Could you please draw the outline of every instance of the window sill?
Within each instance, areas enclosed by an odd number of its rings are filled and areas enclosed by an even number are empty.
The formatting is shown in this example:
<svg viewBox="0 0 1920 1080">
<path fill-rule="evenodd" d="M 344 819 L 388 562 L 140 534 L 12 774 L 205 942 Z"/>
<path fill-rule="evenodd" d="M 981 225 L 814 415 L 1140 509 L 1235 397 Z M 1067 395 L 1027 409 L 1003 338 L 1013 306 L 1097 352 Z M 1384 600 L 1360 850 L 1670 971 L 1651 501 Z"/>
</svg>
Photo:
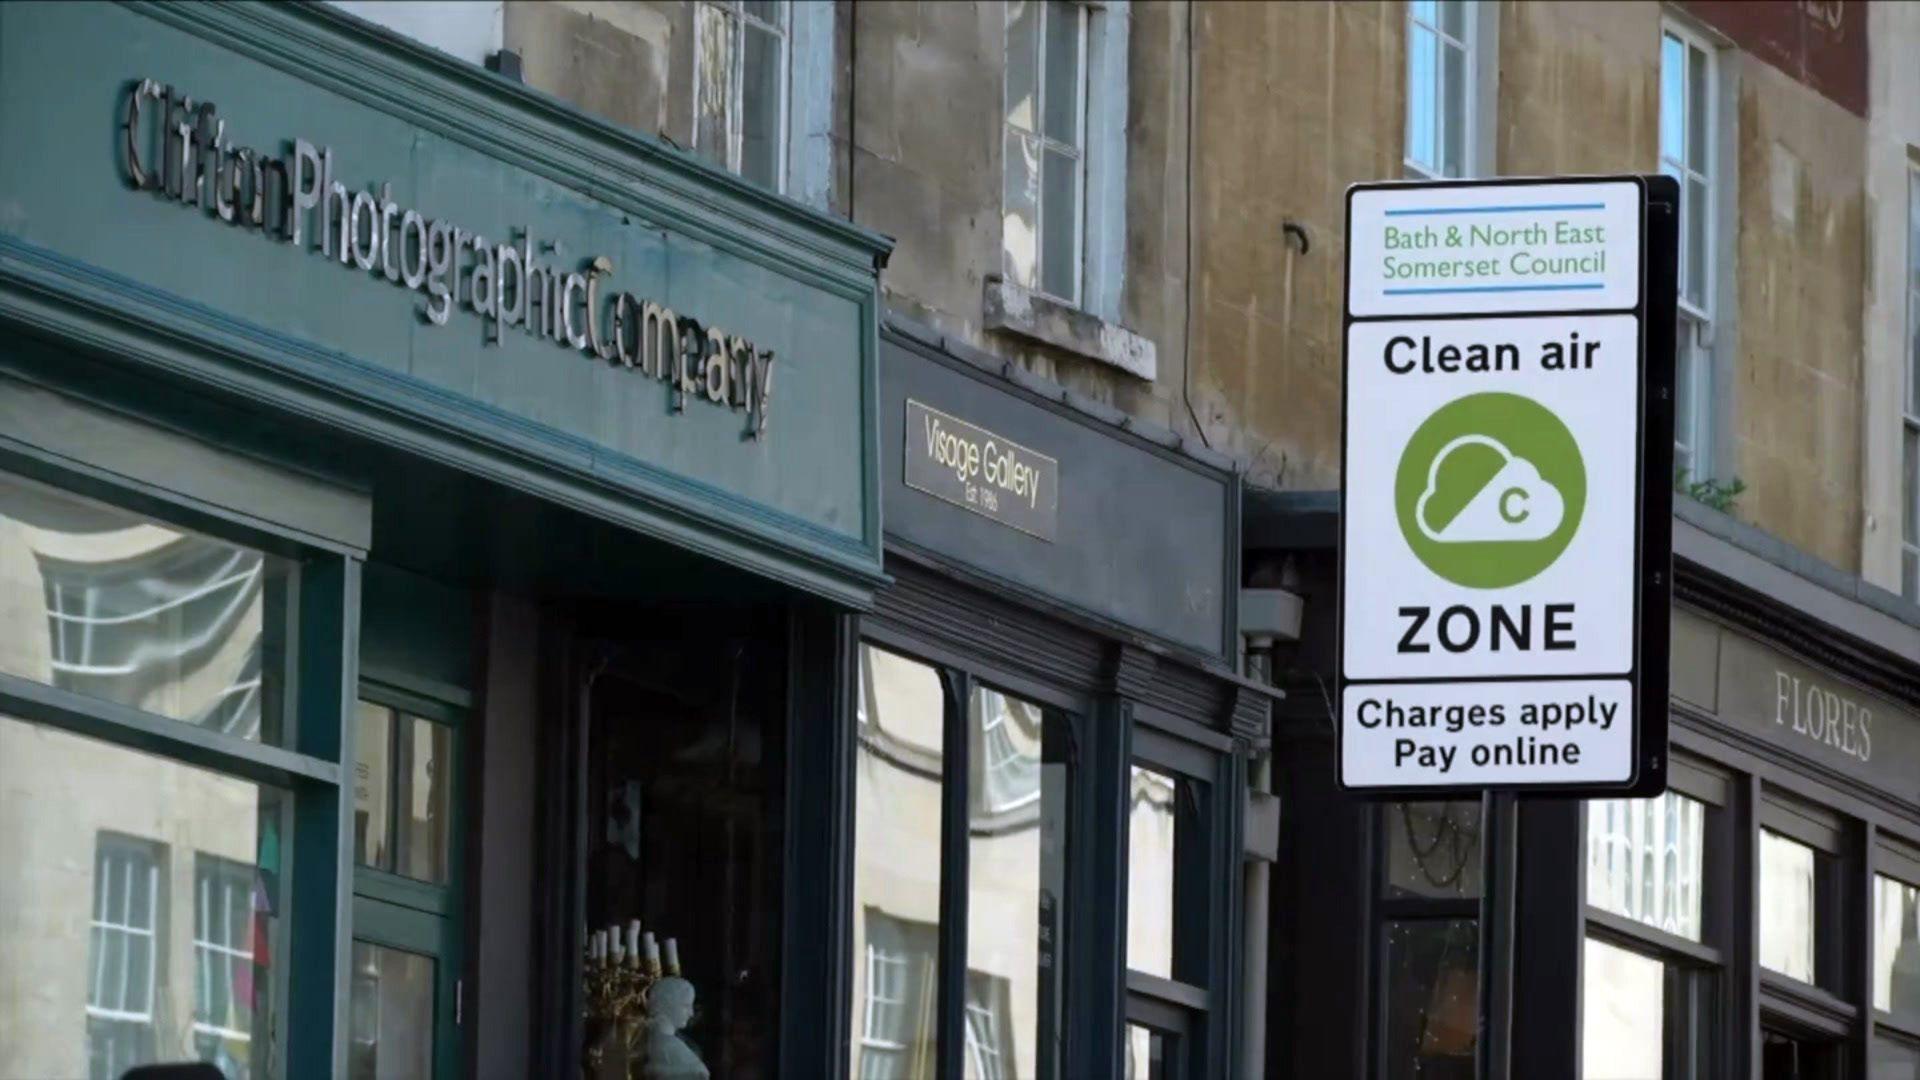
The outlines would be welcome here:
<svg viewBox="0 0 1920 1080">
<path fill-rule="evenodd" d="M 1003 280 L 990 278 L 984 286 L 984 328 L 1016 334 L 1122 370 L 1142 380 L 1153 381 L 1157 376 L 1157 355 L 1153 341 L 1073 306 Z"/>
</svg>

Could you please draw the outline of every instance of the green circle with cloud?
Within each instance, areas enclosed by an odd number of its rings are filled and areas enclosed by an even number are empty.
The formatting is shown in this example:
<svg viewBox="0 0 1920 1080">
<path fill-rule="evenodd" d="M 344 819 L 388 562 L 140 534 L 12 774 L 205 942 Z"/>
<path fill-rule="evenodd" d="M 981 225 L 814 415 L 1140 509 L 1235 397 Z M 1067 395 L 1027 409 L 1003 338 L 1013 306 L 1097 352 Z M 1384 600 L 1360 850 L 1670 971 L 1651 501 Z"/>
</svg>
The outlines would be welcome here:
<svg viewBox="0 0 1920 1080">
<path fill-rule="evenodd" d="M 1564 422 L 1550 410 L 1530 398 L 1502 391 L 1463 396 L 1440 407 L 1417 428 L 1401 454 L 1395 481 L 1395 504 L 1401 532 L 1415 555 L 1433 572 L 1456 585 L 1486 589 L 1505 588 L 1527 581 L 1551 566 L 1565 551 L 1579 527 L 1586 500 L 1586 475 L 1578 444 Z"/>
</svg>

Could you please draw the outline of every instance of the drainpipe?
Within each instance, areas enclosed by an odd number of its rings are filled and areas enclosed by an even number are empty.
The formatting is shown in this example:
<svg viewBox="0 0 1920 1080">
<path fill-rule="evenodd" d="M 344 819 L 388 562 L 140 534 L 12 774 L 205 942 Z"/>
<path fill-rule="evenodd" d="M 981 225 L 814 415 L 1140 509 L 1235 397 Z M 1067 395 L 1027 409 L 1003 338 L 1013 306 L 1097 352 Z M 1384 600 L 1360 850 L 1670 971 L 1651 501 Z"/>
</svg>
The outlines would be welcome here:
<svg viewBox="0 0 1920 1080">
<path fill-rule="evenodd" d="M 1270 734 L 1264 746 L 1257 747 L 1250 759 L 1243 849 L 1243 1010 L 1242 1076 L 1249 1080 L 1263 1080 L 1266 1072 L 1266 1045 L 1271 875 L 1277 856 L 1280 810 L 1279 800 L 1272 789 L 1272 745 Z M 1299 596 L 1284 589 L 1241 589 L 1239 611 L 1244 650 L 1243 670 L 1249 678 L 1273 684 L 1273 650 L 1278 643 L 1298 641 L 1303 603 Z"/>
</svg>

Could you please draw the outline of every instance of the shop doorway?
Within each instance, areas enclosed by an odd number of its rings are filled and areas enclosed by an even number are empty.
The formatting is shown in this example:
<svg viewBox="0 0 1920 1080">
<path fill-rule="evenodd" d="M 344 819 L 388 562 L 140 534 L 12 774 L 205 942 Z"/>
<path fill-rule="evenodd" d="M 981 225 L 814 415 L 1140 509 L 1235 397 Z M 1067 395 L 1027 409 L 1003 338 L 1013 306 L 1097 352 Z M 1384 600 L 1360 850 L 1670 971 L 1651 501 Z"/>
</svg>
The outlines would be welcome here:
<svg viewBox="0 0 1920 1080">
<path fill-rule="evenodd" d="M 645 631 L 614 636 L 608 630 L 633 626 L 633 610 L 584 619 L 571 673 L 580 708 L 585 920 L 590 950 L 597 931 L 606 933 L 607 949 L 630 953 L 638 944 L 643 965 L 659 964 L 662 976 L 683 980 L 670 994 L 655 985 L 651 1029 L 617 1050 L 605 1025 L 587 1022 L 581 1053 L 610 1062 L 628 1053 L 659 1062 L 697 1058 L 713 1076 L 749 1078 L 774 1075 L 777 1036 L 786 760 L 787 624 L 784 611 L 692 605 L 647 611 Z"/>
</svg>

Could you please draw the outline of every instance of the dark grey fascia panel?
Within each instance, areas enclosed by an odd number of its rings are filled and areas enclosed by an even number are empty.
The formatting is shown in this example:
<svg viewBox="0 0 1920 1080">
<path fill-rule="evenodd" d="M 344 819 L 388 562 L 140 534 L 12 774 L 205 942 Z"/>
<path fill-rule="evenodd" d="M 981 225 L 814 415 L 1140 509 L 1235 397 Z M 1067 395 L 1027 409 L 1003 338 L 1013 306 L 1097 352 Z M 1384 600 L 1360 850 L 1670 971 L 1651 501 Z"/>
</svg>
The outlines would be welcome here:
<svg viewBox="0 0 1920 1080">
<path fill-rule="evenodd" d="M 1681 496 L 1675 499 L 1674 558 L 1734 582 L 1755 593 L 1792 608 L 1846 636 L 1915 665 L 1920 665 L 1920 608 L 1818 560 L 1768 534 Z"/>
<path fill-rule="evenodd" d="M 364 554 L 371 544 L 372 517 L 370 496 L 294 470 L 257 460 L 27 381 L 0 374 L 0 447 L 60 467 L 170 495 L 223 516 L 236 518 L 266 530 L 337 551 Z"/>
</svg>

